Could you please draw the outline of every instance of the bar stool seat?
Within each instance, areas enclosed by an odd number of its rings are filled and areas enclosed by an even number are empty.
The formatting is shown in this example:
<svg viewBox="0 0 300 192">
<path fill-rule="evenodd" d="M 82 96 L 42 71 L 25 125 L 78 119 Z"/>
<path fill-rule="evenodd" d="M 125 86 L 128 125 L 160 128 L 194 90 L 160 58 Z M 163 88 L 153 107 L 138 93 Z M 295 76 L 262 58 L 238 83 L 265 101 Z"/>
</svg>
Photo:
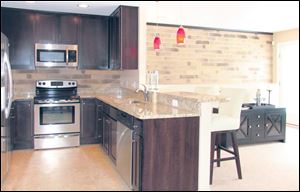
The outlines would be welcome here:
<svg viewBox="0 0 300 192">
<path fill-rule="evenodd" d="M 220 167 L 220 161 L 235 160 L 237 169 L 238 177 L 240 179 L 242 179 L 240 160 L 237 142 L 236 141 L 236 132 L 240 125 L 240 116 L 241 108 L 244 98 L 244 93 L 245 93 L 243 89 L 227 89 L 221 91 L 221 96 L 230 98 L 230 102 L 220 103 L 219 106 L 219 114 L 213 114 L 212 118 L 211 139 L 211 149 L 210 172 L 210 184 L 212 184 L 213 176 L 213 171 L 214 163 L 216 162 L 218 167 Z M 230 150 L 222 146 L 220 142 L 222 134 L 230 134 L 232 139 L 232 143 L 233 151 Z M 225 151 L 233 155 L 233 157 L 221 158 L 221 150 Z M 217 151 L 217 157 L 215 160 L 215 151 Z"/>
</svg>

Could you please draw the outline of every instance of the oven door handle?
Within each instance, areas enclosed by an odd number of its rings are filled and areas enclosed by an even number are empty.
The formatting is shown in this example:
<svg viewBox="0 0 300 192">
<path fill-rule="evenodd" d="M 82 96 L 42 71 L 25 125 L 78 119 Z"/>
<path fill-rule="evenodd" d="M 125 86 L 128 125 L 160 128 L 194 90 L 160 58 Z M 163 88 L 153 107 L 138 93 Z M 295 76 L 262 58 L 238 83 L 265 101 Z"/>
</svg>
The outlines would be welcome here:
<svg viewBox="0 0 300 192">
<path fill-rule="evenodd" d="M 50 138 L 54 139 L 52 138 L 65 138 L 76 137 L 80 135 L 81 134 L 75 133 L 77 134 L 66 134 L 52 135 L 46 135 L 34 136 L 34 138 L 39 139 L 43 139 Z"/>
<path fill-rule="evenodd" d="M 76 106 L 80 107 L 80 103 L 70 103 L 62 104 L 58 104 L 54 103 L 56 104 L 34 104 L 35 106 L 42 107 L 59 107 L 72 106 Z"/>
</svg>

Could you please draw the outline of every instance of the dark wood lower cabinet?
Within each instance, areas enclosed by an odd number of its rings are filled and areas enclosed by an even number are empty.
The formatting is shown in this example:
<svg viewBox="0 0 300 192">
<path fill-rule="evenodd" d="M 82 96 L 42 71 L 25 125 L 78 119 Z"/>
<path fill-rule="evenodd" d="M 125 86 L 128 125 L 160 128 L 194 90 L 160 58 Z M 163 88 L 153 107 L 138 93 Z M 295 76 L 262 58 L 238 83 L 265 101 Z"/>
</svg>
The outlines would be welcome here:
<svg viewBox="0 0 300 192">
<path fill-rule="evenodd" d="M 99 141 L 97 135 L 96 116 L 96 103 L 94 98 L 83 98 L 85 99 L 81 99 L 81 120 L 80 139 L 80 144 L 92 144 L 99 143 Z"/>
<path fill-rule="evenodd" d="M 143 120 L 137 119 L 126 113 L 118 110 L 111 106 L 104 104 L 103 109 L 104 114 L 103 129 L 103 148 L 107 153 L 113 162 L 116 163 L 117 155 L 117 128 L 116 123 L 119 121 L 128 127 L 133 130 L 132 139 L 132 190 L 137 191 L 198 191 L 198 165 L 199 143 L 199 117 L 172 118 L 162 119 L 151 119 Z"/>
<path fill-rule="evenodd" d="M 110 117 L 111 125 L 109 132 L 110 136 L 109 137 L 109 155 L 113 162 L 116 164 L 117 154 L 117 121 L 111 118 Z"/>
<path fill-rule="evenodd" d="M 32 149 L 33 147 L 33 138 L 34 134 L 33 129 L 34 129 L 33 122 L 33 100 L 17 100 L 13 102 L 12 109 L 10 120 L 12 132 L 12 139 L 13 149 Z"/>
<path fill-rule="evenodd" d="M 146 120 L 143 123 L 143 142 L 142 165 L 141 190 L 146 191 L 198 191 L 198 164 L 199 142 L 199 117 L 188 117 L 186 118 L 158 119 Z"/>
</svg>

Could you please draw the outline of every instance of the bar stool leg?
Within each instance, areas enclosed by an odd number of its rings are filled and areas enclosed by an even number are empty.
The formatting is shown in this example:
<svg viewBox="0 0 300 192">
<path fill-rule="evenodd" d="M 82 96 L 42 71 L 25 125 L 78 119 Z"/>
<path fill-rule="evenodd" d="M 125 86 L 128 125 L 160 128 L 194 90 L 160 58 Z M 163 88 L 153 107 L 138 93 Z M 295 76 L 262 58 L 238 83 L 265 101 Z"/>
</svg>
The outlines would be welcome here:
<svg viewBox="0 0 300 192">
<path fill-rule="evenodd" d="M 213 176 L 213 171 L 214 161 L 215 145 L 216 137 L 216 133 L 213 133 L 212 131 L 211 136 L 211 147 L 210 162 L 210 185 L 212 184 Z"/>
<path fill-rule="evenodd" d="M 234 151 L 236 164 L 238 176 L 239 179 L 242 179 L 241 167 L 240 163 L 240 159 L 239 154 L 238 147 L 236 139 L 236 132 L 231 132 L 232 141 L 233 149 Z"/>
<path fill-rule="evenodd" d="M 221 150 L 219 146 L 221 145 L 221 133 L 218 133 L 216 139 L 217 153 L 217 158 L 218 160 L 221 159 Z M 221 161 L 217 161 L 217 167 L 221 167 L 220 166 Z"/>
</svg>

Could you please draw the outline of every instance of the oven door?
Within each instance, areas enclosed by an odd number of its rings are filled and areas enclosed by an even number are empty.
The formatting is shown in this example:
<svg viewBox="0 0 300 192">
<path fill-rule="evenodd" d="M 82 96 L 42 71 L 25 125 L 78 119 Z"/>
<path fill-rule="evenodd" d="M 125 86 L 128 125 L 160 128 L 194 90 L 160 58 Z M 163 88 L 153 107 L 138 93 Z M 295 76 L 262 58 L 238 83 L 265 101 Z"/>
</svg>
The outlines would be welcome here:
<svg viewBox="0 0 300 192">
<path fill-rule="evenodd" d="M 71 103 L 73 104 L 67 103 L 69 104 L 35 104 L 34 107 L 34 113 L 35 117 L 34 124 L 34 135 L 48 134 L 71 133 L 80 132 L 80 103 Z"/>
</svg>

